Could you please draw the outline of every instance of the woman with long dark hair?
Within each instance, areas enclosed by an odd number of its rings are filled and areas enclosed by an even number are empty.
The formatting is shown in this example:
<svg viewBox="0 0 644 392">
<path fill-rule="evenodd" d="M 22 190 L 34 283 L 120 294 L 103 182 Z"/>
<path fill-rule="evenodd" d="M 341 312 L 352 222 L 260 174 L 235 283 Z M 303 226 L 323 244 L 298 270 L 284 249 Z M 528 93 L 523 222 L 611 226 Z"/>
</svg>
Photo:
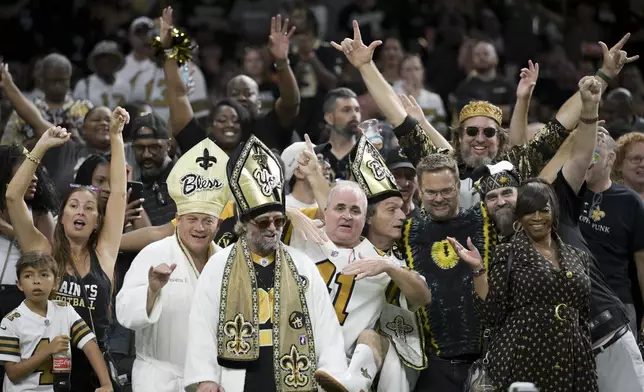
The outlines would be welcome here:
<svg viewBox="0 0 644 392">
<path fill-rule="evenodd" d="M 32 151 L 26 154 L 26 158 L 7 188 L 6 197 L 10 217 L 13 222 L 19 243 L 23 251 L 40 251 L 52 254 L 62 272 L 61 284 L 56 298 L 70 302 L 88 325 L 92 326 L 100 347 L 105 340 L 109 319 L 113 276 L 124 220 L 124 212 L 127 200 L 124 145 L 121 130 L 130 117 L 122 108 L 117 108 L 112 114 L 109 129 L 112 157 L 110 165 L 110 193 L 104 215 L 100 207 L 99 188 L 70 184 L 68 192 L 61 204 L 55 229 L 53 247 L 28 218 L 28 209 L 23 196 L 41 159 L 49 149 L 62 145 L 69 140 L 70 135 L 59 127 L 50 128 L 44 133 Z M 73 392 L 90 391 L 97 387 L 91 366 L 81 353 L 72 349 L 73 363 L 71 381 Z M 100 380 L 100 384 L 104 385 L 105 380 Z"/>
<path fill-rule="evenodd" d="M 485 324 L 493 328 L 493 338 L 487 353 L 489 371 L 494 390 L 505 391 L 513 382 L 523 380 L 533 382 L 540 390 L 561 391 L 594 392 L 598 390 L 596 368 L 591 346 L 589 322 L 591 281 L 588 272 L 590 259 L 587 253 L 562 242 L 556 231 L 559 220 L 559 203 L 551 185 L 536 178 L 519 187 L 515 210 L 515 233 L 508 242 L 498 245 L 487 274 L 479 251 L 469 242 L 469 250 L 453 239 L 449 239 L 459 256 L 473 268 L 475 296 Z"/>
</svg>

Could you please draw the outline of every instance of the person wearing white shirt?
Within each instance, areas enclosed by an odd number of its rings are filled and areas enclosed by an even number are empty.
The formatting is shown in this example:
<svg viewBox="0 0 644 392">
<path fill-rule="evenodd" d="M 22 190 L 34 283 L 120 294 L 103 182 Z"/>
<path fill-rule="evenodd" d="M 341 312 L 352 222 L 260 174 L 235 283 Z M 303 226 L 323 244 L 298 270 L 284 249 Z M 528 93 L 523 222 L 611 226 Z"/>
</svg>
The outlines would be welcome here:
<svg viewBox="0 0 644 392">
<path fill-rule="evenodd" d="M 129 101 L 130 89 L 130 85 L 122 80 L 116 79 L 116 72 L 124 65 L 124 60 L 117 43 L 113 41 L 100 41 L 93 49 L 88 58 L 88 67 L 94 73 L 89 76 L 80 80 L 75 86 L 73 94 L 77 99 L 86 99 L 96 106 L 106 106 L 112 110 L 119 106 L 123 105 Z"/>
<path fill-rule="evenodd" d="M 225 172 L 228 157 L 214 142 L 206 138 L 182 156 L 173 168 L 167 180 L 169 192 L 177 207 L 177 223 L 175 235 L 167 237 L 144 248 L 134 260 L 124 279 L 123 286 L 116 299 L 116 314 L 120 324 L 135 331 L 136 358 L 132 372 L 133 392 L 177 392 L 185 390 L 183 380 L 187 346 L 190 335 L 186 333 L 190 307 L 198 279 L 209 258 L 222 250 L 212 243 L 218 227 L 218 217 L 230 197 Z"/>
<path fill-rule="evenodd" d="M 136 76 L 140 73 L 155 66 L 151 60 L 153 52 L 150 42 L 153 37 L 153 31 L 155 27 L 154 21 L 147 17 L 139 17 L 132 22 L 129 29 L 129 41 L 132 51 L 125 58 L 125 64 L 119 71 L 116 76 L 117 80 L 124 82 L 132 87 Z"/>
<path fill-rule="evenodd" d="M 395 93 L 409 95 L 413 96 L 421 108 L 422 108 L 426 118 L 443 136 L 447 136 L 448 128 L 446 122 L 446 112 L 443 101 L 439 95 L 428 90 L 424 87 L 425 77 L 424 72 L 424 67 L 420 58 L 418 55 L 408 55 L 401 60 L 400 69 L 400 74 L 402 79 L 395 82 L 393 86 Z"/>
</svg>

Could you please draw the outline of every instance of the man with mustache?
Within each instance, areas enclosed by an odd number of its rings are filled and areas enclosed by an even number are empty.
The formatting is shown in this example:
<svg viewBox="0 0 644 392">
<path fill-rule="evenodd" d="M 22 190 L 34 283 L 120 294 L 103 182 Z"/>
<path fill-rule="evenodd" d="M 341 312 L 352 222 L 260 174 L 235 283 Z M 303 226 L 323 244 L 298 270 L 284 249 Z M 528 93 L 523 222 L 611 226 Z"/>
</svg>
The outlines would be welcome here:
<svg viewBox="0 0 644 392">
<path fill-rule="evenodd" d="M 228 162 L 227 177 L 239 214 L 239 221 L 237 226 L 238 240 L 211 258 L 200 276 L 189 318 L 188 341 L 185 371 L 186 390 L 201 392 L 286 391 L 312 391 L 317 386 L 314 377 L 315 369 L 325 368 L 335 384 L 344 385 L 330 374 L 346 373 L 347 365 L 342 359 L 344 342 L 325 284 L 310 258 L 304 253 L 282 243 L 280 237 L 286 222 L 284 200 L 284 177 L 277 157 L 257 137 L 252 137 L 235 151 Z"/>
<path fill-rule="evenodd" d="M 168 154 L 170 148 L 169 135 L 166 122 L 154 113 L 146 113 L 135 118 L 132 125 L 132 147 L 141 175 L 139 181 L 143 183 L 143 206 L 153 226 L 162 225 L 173 219 L 177 211 L 175 202 L 169 195 L 166 180 L 174 165 Z"/>
<path fill-rule="evenodd" d="M 329 142 L 318 145 L 314 151 L 319 154 L 330 164 L 334 180 L 339 179 L 348 179 L 349 175 L 349 154 L 356 144 L 356 135 L 358 135 L 359 130 L 358 126 L 361 121 L 360 105 L 357 99 L 357 95 L 351 90 L 343 87 L 334 89 L 328 92 L 324 101 L 323 108 L 325 125 L 329 133 Z"/>
</svg>

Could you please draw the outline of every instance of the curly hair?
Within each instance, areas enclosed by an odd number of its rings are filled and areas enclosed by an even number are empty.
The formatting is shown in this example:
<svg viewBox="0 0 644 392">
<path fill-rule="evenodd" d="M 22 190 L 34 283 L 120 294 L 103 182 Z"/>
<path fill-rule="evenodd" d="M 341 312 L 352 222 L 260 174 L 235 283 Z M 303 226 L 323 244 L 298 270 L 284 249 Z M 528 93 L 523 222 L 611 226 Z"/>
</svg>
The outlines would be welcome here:
<svg viewBox="0 0 644 392">
<path fill-rule="evenodd" d="M 453 154 L 459 165 L 464 163 L 460 152 L 461 148 L 461 140 L 464 130 L 462 124 L 458 125 L 450 128 L 451 136 L 451 143 L 454 149 Z M 498 144 L 498 151 L 496 156 L 492 159 L 493 161 L 504 153 L 510 148 L 509 141 L 509 135 L 507 130 L 497 126 Z"/>
<path fill-rule="evenodd" d="M 59 205 L 57 193 L 49 176 L 42 166 L 38 166 L 36 170 L 37 183 L 36 192 L 32 200 L 26 200 L 27 205 L 34 211 L 41 213 L 46 213 L 48 212 L 55 213 Z M 0 176 L 0 210 L 4 209 L 6 205 L 5 195 L 7 186 L 13 176 L 13 169 L 19 167 L 24 160 L 23 147 L 16 145 L 4 145 L 0 147 Z"/>
<path fill-rule="evenodd" d="M 626 158 L 626 154 L 633 144 L 638 143 L 644 143 L 644 133 L 638 132 L 631 132 L 621 136 L 617 141 L 615 148 L 615 163 L 613 163 L 613 169 L 612 178 L 617 182 L 621 182 L 625 180 L 622 174 L 622 167 Z"/>
<path fill-rule="evenodd" d="M 615 181 L 619 182 L 623 182 L 623 177 L 621 169 L 626 158 L 626 155 L 631 146 L 636 143 L 644 143 L 644 134 L 640 132 L 630 132 L 620 137 L 616 142 L 616 156 L 615 161 L 613 165 L 612 176 Z"/>
</svg>

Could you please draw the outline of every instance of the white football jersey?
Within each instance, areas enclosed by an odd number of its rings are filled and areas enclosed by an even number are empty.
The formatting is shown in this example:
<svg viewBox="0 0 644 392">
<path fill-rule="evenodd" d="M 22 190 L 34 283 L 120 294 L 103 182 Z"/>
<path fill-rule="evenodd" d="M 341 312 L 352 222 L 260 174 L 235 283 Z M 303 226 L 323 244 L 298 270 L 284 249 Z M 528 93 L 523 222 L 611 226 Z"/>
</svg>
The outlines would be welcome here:
<svg viewBox="0 0 644 392">
<path fill-rule="evenodd" d="M 110 85 L 101 79 L 95 73 L 88 77 L 80 80 L 76 85 L 73 92 L 74 99 L 86 99 L 92 102 L 96 106 L 105 106 L 111 109 L 121 106 L 129 102 L 130 86 L 125 82 L 117 79 L 114 84 Z"/>
<path fill-rule="evenodd" d="M 38 350 L 42 349 L 57 336 L 62 335 L 71 337 L 71 344 L 81 349 L 87 343 L 94 338 L 94 334 L 74 309 L 63 302 L 55 301 L 48 301 L 47 317 L 43 317 L 33 312 L 23 303 L 3 318 L 0 324 L 0 362 L 20 362 L 33 356 Z M 18 383 L 13 384 L 5 374 L 3 388 L 4 392 L 18 392 L 31 391 L 35 392 L 48 391 L 53 391 L 54 376 L 52 372 L 52 360 L 50 359 L 41 364 L 34 372 Z"/>
<path fill-rule="evenodd" d="M 131 96 L 131 100 L 142 100 L 148 102 L 156 113 L 167 122 L 169 119 L 169 98 L 163 69 L 155 66 L 152 68 L 146 69 L 139 73 L 134 82 Z M 189 99 L 193 108 L 195 119 L 208 115 L 209 107 L 207 88 L 204 75 L 198 67 L 192 63 L 189 65 L 191 68 L 192 81 L 195 86 L 189 89 Z"/>
<path fill-rule="evenodd" d="M 386 302 L 386 290 L 392 279 L 385 273 L 356 281 L 355 276 L 340 274 L 344 267 L 360 258 L 360 254 L 364 257 L 371 257 L 386 256 L 375 247 L 369 240 L 365 239 L 355 248 L 339 248 L 330 241 L 320 245 L 310 241 L 304 241 L 296 230 L 291 237 L 290 245 L 304 251 L 311 259 L 315 261 L 319 271 L 329 290 L 332 302 L 342 329 L 345 342 L 345 351 L 347 356 L 351 356 L 358 337 L 363 330 L 374 329 L 379 318 L 383 307 Z M 388 257 L 395 265 L 404 266 L 404 262 L 393 257 Z"/>
<path fill-rule="evenodd" d="M 125 63 L 121 69 L 116 73 L 116 78 L 118 81 L 126 83 L 130 88 L 132 88 L 138 74 L 144 71 L 154 68 L 155 64 L 149 59 L 141 61 L 137 61 L 131 53 L 125 57 Z"/>
</svg>

